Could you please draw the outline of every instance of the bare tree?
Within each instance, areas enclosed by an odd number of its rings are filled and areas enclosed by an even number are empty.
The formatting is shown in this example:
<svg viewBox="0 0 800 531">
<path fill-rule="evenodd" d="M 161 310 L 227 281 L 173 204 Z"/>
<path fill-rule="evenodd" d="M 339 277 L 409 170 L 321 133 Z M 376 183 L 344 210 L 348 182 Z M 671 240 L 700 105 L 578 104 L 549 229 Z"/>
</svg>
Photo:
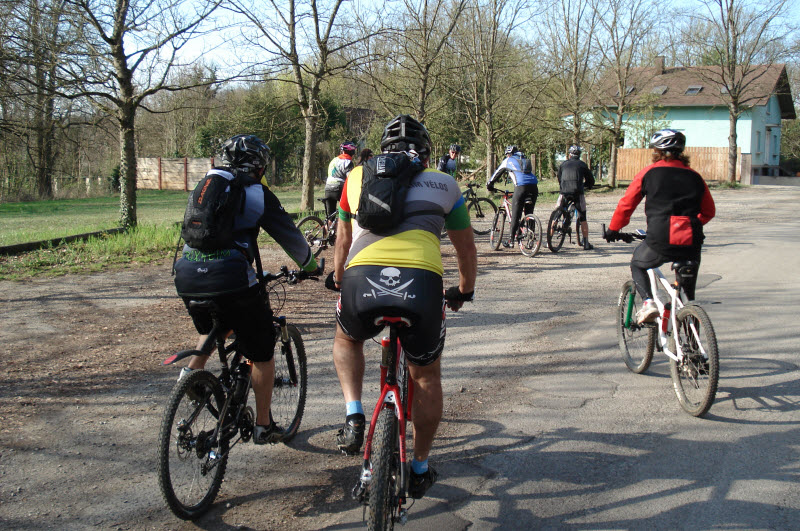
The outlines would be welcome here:
<svg viewBox="0 0 800 531">
<path fill-rule="evenodd" d="M 302 2 L 295 0 L 261 2 L 260 0 L 232 0 L 229 9 L 244 16 L 255 32 L 252 42 L 261 50 L 267 53 L 270 59 L 264 64 L 268 69 L 262 76 L 291 81 L 296 87 L 296 101 L 304 120 L 305 134 L 302 175 L 301 210 L 313 209 L 316 152 L 321 114 L 321 88 L 325 80 L 359 63 L 364 57 L 350 53 L 350 48 L 368 35 L 357 35 L 349 29 L 348 12 L 343 12 L 346 0 L 310 0 Z"/>
<path fill-rule="evenodd" d="M 467 0 L 404 0 L 398 13 L 382 17 L 382 20 L 398 20 L 400 24 L 386 29 L 379 40 L 365 41 L 371 60 L 365 66 L 363 77 L 373 90 L 376 98 L 388 114 L 396 114 L 401 110 L 406 110 L 423 123 L 430 112 L 430 99 L 441 87 L 444 73 L 443 56 L 448 49 L 447 45 L 467 4 Z"/>
<path fill-rule="evenodd" d="M 553 76 L 548 88 L 548 95 L 554 106 L 570 117 L 572 144 L 582 144 L 586 139 L 584 120 L 594 101 L 592 96 L 600 70 L 598 53 L 595 47 L 595 35 L 598 25 L 598 14 L 590 0 L 560 0 L 544 13 L 545 22 L 543 26 L 546 30 L 543 35 L 543 48 Z"/>
<path fill-rule="evenodd" d="M 704 7 L 697 11 L 692 10 L 686 15 L 687 21 L 683 34 L 684 40 L 691 43 L 702 56 L 703 61 L 708 67 L 698 69 L 698 73 L 710 83 L 719 87 L 721 96 L 729 111 L 729 135 L 728 180 L 735 183 L 737 160 L 737 122 L 742 113 L 748 110 L 753 102 L 767 95 L 759 87 L 759 80 L 769 71 L 768 66 L 779 62 L 790 54 L 793 48 L 785 41 L 795 32 L 795 25 L 787 20 L 789 16 L 790 0 L 766 0 L 754 3 L 741 0 L 696 0 Z"/>
<path fill-rule="evenodd" d="M 207 22 L 221 0 L 118 0 L 111 2 L 100 0 L 65 0 L 65 4 L 71 8 L 72 22 L 79 39 L 82 54 L 63 66 L 58 73 L 75 86 L 71 91 L 62 91 L 62 95 L 71 98 L 88 98 L 102 111 L 115 118 L 118 126 L 120 147 L 120 225 L 129 227 L 137 225 L 136 200 L 137 169 L 135 137 L 135 121 L 137 110 L 145 107 L 146 99 L 163 90 L 174 91 L 186 88 L 169 83 L 171 69 L 181 66 L 179 52 L 191 39 L 204 35 L 203 24 Z"/>
<path fill-rule="evenodd" d="M 534 74 L 530 54 L 522 37 L 526 34 L 522 29 L 532 18 L 534 14 L 530 3 L 525 0 L 474 0 L 471 10 L 472 16 L 463 18 L 464 25 L 458 31 L 458 43 L 459 57 L 462 62 L 458 79 L 459 85 L 454 91 L 455 96 L 462 101 L 474 134 L 485 146 L 487 180 L 496 165 L 495 147 L 499 139 L 529 121 L 532 112 L 540 102 L 541 84 L 534 82 Z"/>
<path fill-rule="evenodd" d="M 637 90 L 647 83 L 655 73 L 655 69 L 635 68 L 641 63 L 643 46 L 654 25 L 655 5 L 649 0 L 593 0 L 593 6 L 599 25 L 595 35 L 596 45 L 602 57 L 602 67 L 605 73 L 604 83 L 602 83 L 598 101 L 603 121 L 598 125 L 611 133 L 612 140 L 609 167 L 609 185 L 616 187 L 617 160 L 618 148 L 623 142 L 623 127 L 626 116 L 630 116 L 646 109 L 650 102 L 646 95 L 640 94 Z"/>
</svg>

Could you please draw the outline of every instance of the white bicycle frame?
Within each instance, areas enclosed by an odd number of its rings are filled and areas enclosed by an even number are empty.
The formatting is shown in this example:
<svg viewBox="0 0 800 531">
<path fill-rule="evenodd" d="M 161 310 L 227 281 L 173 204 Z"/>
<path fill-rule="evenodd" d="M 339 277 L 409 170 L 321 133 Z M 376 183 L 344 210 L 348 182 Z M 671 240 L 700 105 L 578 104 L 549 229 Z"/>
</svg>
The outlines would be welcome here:
<svg viewBox="0 0 800 531">
<path fill-rule="evenodd" d="M 677 312 L 685 306 L 684 294 L 678 291 L 676 284 L 671 284 L 658 267 L 647 270 L 654 301 L 658 307 L 659 313 L 656 322 L 658 333 L 658 340 L 660 348 L 668 357 L 678 362 L 684 360 L 684 355 L 680 343 L 677 339 Z M 670 297 L 670 313 L 665 317 L 666 304 L 658 298 L 658 288 L 659 284 Z M 702 355 L 706 355 L 695 324 L 691 323 L 690 328 L 697 341 Z M 675 337 L 674 346 L 676 353 L 670 349 L 669 339 Z"/>
</svg>

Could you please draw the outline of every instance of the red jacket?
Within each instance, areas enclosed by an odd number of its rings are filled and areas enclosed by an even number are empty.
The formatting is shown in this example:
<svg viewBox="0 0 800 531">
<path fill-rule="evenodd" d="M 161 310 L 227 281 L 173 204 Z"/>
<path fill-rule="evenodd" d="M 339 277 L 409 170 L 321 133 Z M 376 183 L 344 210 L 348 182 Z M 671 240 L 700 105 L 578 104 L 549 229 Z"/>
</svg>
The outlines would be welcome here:
<svg viewBox="0 0 800 531">
<path fill-rule="evenodd" d="M 609 224 L 609 230 L 619 231 L 629 223 L 632 214 L 642 199 L 646 197 L 645 210 L 647 221 L 647 234 L 646 241 L 652 249 L 662 254 L 677 256 L 690 254 L 700 249 L 704 239 L 702 227 L 715 216 L 715 203 L 705 182 L 699 174 L 688 166 L 677 160 L 658 162 L 646 167 L 635 176 L 624 196 L 620 200 Z"/>
</svg>

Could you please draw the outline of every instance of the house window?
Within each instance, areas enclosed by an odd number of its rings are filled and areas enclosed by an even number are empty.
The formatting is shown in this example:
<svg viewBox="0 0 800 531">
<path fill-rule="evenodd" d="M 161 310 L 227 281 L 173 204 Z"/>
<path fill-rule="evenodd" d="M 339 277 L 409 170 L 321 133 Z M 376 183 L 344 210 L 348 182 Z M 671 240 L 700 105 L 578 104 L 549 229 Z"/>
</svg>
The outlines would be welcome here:
<svg viewBox="0 0 800 531">
<path fill-rule="evenodd" d="M 772 146 L 776 146 L 773 149 L 772 157 L 774 162 L 777 163 L 779 159 L 779 153 L 777 147 L 779 146 L 778 139 L 777 135 L 773 134 L 772 137 Z"/>
<path fill-rule="evenodd" d="M 728 87 L 726 86 L 720 86 L 719 88 L 720 94 L 728 94 L 729 92 Z"/>
<path fill-rule="evenodd" d="M 756 134 L 756 152 L 760 154 L 763 150 L 762 143 L 762 135 L 761 131 L 757 131 Z"/>
<path fill-rule="evenodd" d="M 655 86 L 651 91 L 651 93 L 658 95 L 662 95 L 666 93 L 668 89 L 669 88 L 665 85 L 658 85 L 660 86 Z"/>
<path fill-rule="evenodd" d="M 699 94 L 702 90 L 704 86 L 698 85 L 690 85 L 685 92 L 686 95 L 695 95 Z"/>
<path fill-rule="evenodd" d="M 625 94 L 626 96 L 631 94 L 635 89 L 635 87 L 633 86 L 628 86 L 627 85 Z M 620 92 L 618 91 L 617 91 L 615 96 L 618 97 L 620 96 Z"/>
</svg>

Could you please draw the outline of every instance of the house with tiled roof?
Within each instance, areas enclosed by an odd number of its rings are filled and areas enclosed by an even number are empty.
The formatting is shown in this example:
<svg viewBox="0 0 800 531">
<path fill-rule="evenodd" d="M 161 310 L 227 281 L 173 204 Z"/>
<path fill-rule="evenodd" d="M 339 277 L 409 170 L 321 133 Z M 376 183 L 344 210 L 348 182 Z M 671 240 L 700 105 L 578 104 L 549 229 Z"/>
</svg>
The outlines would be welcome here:
<svg viewBox="0 0 800 531">
<path fill-rule="evenodd" d="M 661 127 L 670 127 L 681 131 L 687 136 L 687 146 L 710 148 L 728 148 L 730 124 L 725 91 L 714 80 L 719 79 L 720 67 L 714 66 L 682 67 L 666 67 L 664 57 L 657 57 L 654 66 L 632 69 L 626 89 L 630 103 L 647 103 L 648 113 L 644 114 L 630 114 L 625 116 L 625 147 L 643 147 L 642 122 L 646 120 L 654 121 Z M 749 163 L 749 175 L 742 175 L 742 181 L 756 183 L 761 175 L 779 175 L 781 132 L 781 119 L 796 119 L 791 92 L 785 64 L 753 66 L 745 76 L 742 111 L 737 123 L 737 144 L 743 160 Z M 618 101 L 619 89 L 609 83 L 599 94 L 605 108 L 613 108 L 613 101 Z"/>
</svg>

